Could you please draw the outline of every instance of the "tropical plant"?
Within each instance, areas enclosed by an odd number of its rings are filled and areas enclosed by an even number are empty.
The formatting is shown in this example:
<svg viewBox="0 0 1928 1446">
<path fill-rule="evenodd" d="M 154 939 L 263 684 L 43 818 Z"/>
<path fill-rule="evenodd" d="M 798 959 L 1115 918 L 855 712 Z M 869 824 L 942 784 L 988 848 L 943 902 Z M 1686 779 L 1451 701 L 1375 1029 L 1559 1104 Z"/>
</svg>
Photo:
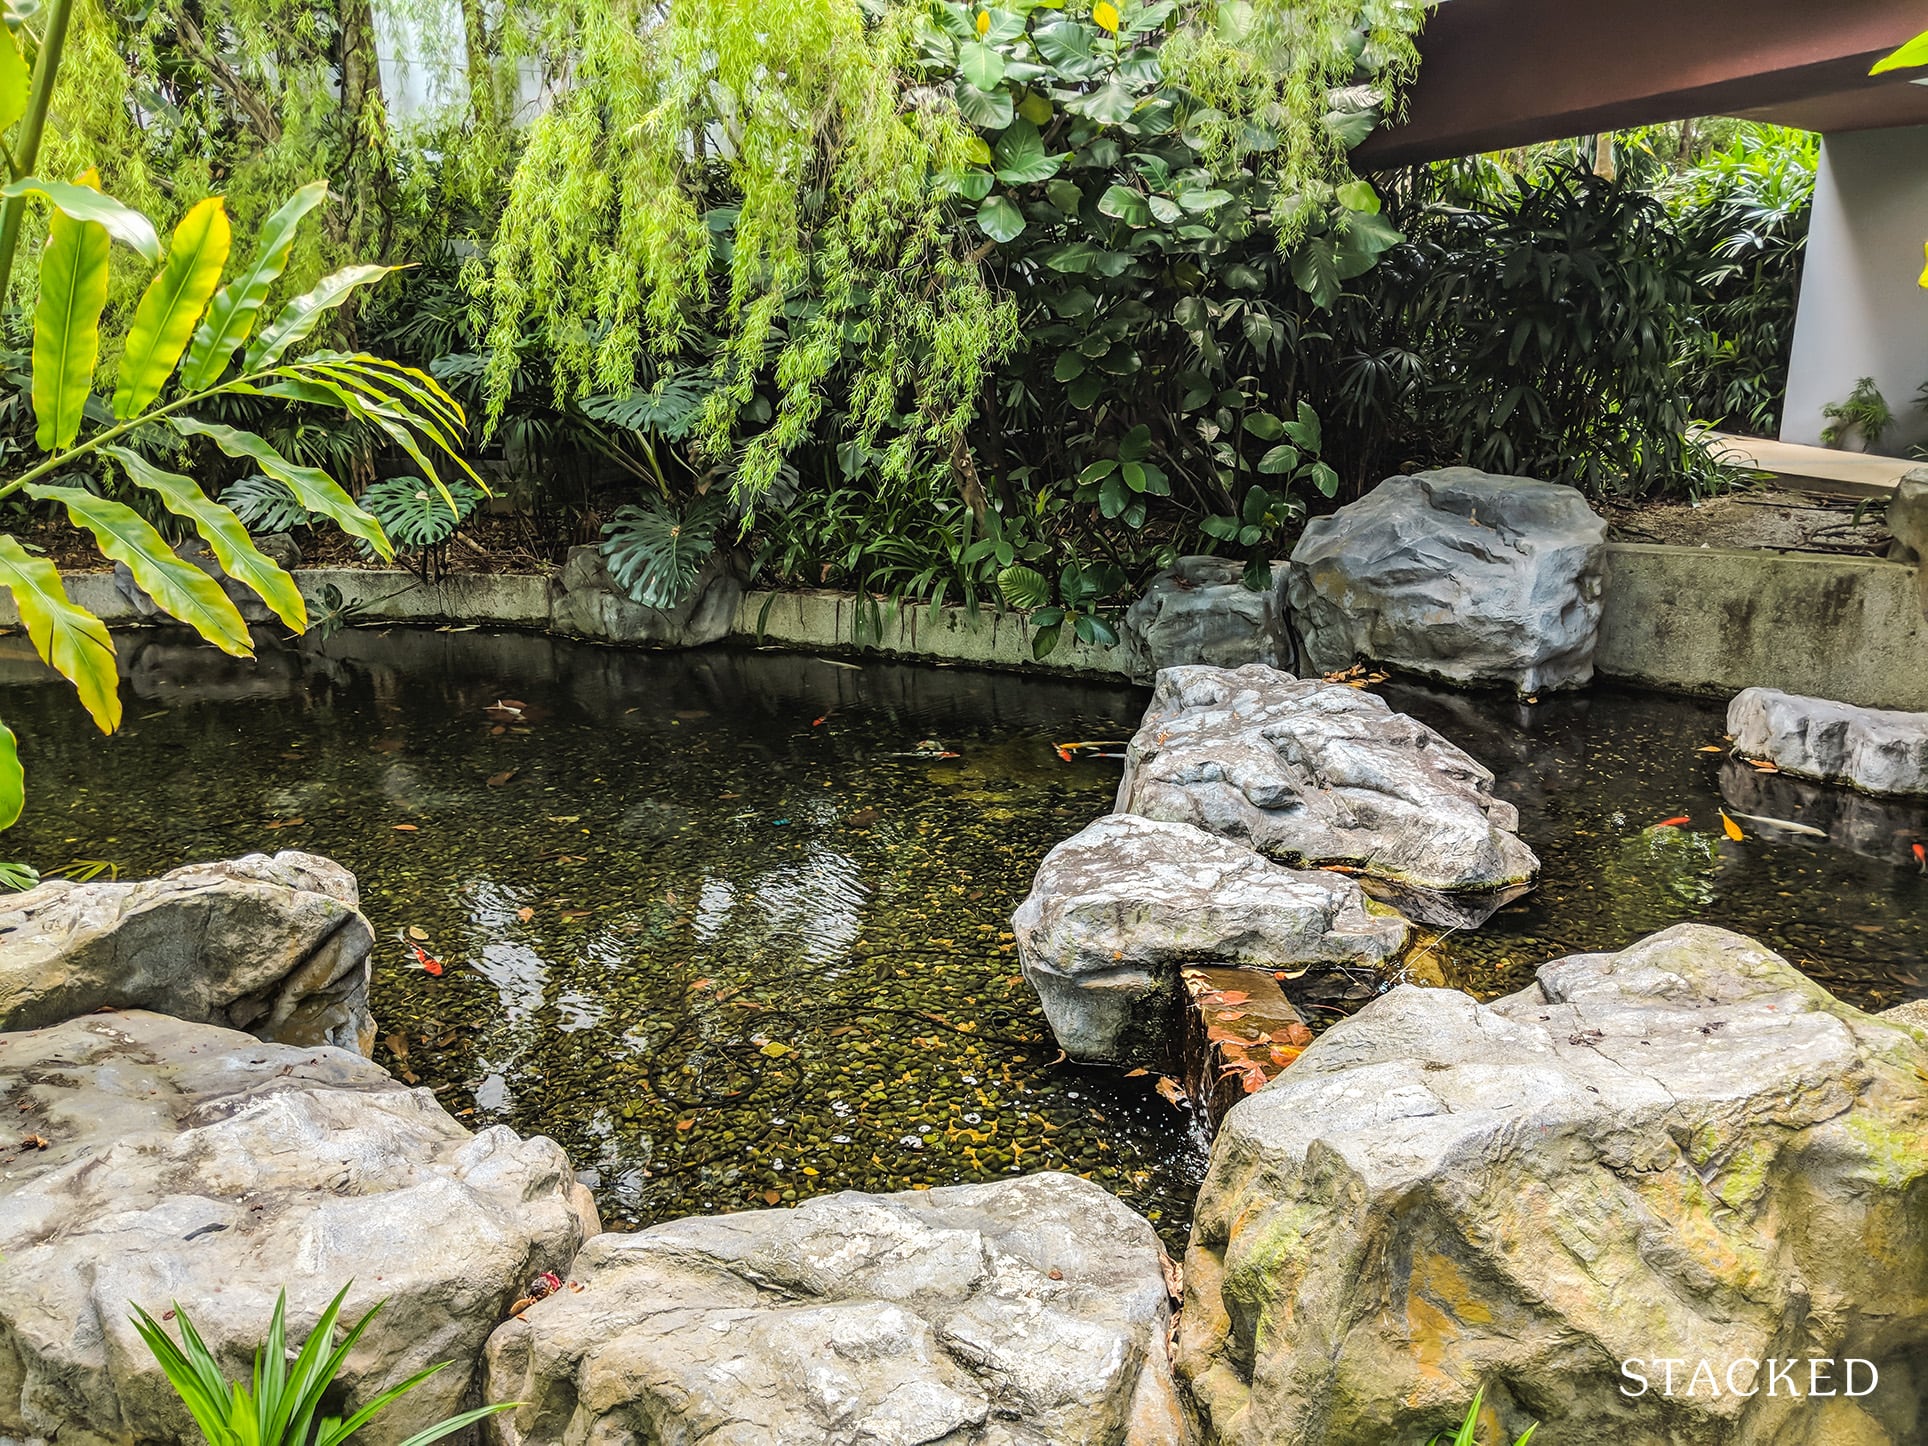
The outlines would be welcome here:
<svg viewBox="0 0 1928 1446">
<path fill-rule="evenodd" d="M 658 499 L 619 508 L 604 530 L 601 552 L 612 581 L 641 605 L 652 608 L 673 608 L 685 600 L 694 588 L 700 569 L 714 552 L 719 529 L 727 519 L 728 509 L 724 498 L 704 494 L 680 507 Z"/>
<path fill-rule="evenodd" d="M 1478 1422 L 1483 1402 L 1483 1388 L 1476 1392 L 1462 1423 L 1450 1437 L 1442 1432 L 1430 1439 L 1429 1446 L 1479 1446 Z M 1537 1431 L 1537 1424 L 1530 1427 L 1513 1442 L 1511 1446 L 1527 1446 Z"/>
<path fill-rule="evenodd" d="M 256 473 L 242 477 L 222 491 L 219 496 L 220 503 L 232 510 L 252 535 L 288 532 L 313 525 L 315 517 L 286 484 L 264 474 Z"/>
<path fill-rule="evenodd" d="M 184 1309 L 175 1301 L 169 1314 L 179 1327 L 179 1344 L 142 1306 L 133 1306 L 134 1325 L 193 1418 L 208 1446 L 340 1446 L 395 1402 L 447 1367 L 446 1362 L 418 1373 L 383 1392 L 344 1419 L 322 1414 L 324 1397 L 334 1387 L 349 1354 L 382 1307 L 379 1301 L 335 1342 L 337 1320 L 349 1287 L 344 1286 L 323 1312 L 291 1362 L 286 1337 L 286 1291 L 278 1294 L 266 1339 L 255 1352 L 250 1382 L 230 1381 Z M 427 1446 L 494 1414 L 513 1409 L 517 1403 L 500 1403 L 467 1411 L 408 1437 L 401 1446 Z"/>
<path fill-rule="evenodd" d="M 301 189 L 270 218 L 254 254 L 223 284 L 232 239 L 221 199 L 199 201 L 181 220 L 165 253 L 149 219 L 96 189 L 91 173 L 74 182 L 27 177 L 0 188 L 0 197 L 40 196 L 53 208 L 51 230 L 40 256 L 30 395 L 42 460 L 0 483 L 0 499 L 23 496 L 61 509 L 164 610 L 231 655 L 252 656 L 251 638 L 236 606 L 213 576 L 176 555 L 150 521 L 128 504 L 77 481 L 89 470 L 115 474 L 201 536 L 228 577 L 255 592 L 296 632 L 306 627 L 306 608 L 291 576 L 260 552 L 233 510 L 207 497 L 195 481 L 153 462 L 145 451 L 169 432 L 184 446 L 204 442 L 282 482 L 305 509 L 330 520 L 386 557 L 393 551 L 380 525 L 322 470 L 291 462 L 259 435 L 193 414 L 224 397 L 270 397 L 339 410 L 378 429 L 434 477 L 429 452 L 441 452 L 462 469 L 463 412 L 430 376 L 371 355 L 321 351 L 291 355 L 330 311 L 389 272 L 378 266 L 350 267 L 290 301 L 259 332 L 255 327 L 303 217 L 320 205 L 327 191 L 319 181 Z M 121 712 L 113 643 L 100 619 L 72 603 L 53 564 L 10 535 L 0 535 L 0 575 L 40 656 L 73 682 L 98 727 L 112 732 Z M 103 410 L 93 395 L 113 246 L 118 241 L 157 269 L 141 294 L 122 344 L 110 406 Z M 13 735 L 0 724 L 0 827 L 12 824 L 24 803 L 24 783 Z"/>
<path fill-rule="evenodd" d="M 1827 423 L 1820 435 L 1821 444 L 1828 447 L 1841 447 L 1851 439 L 1859 442 L 1861 451 L 1874 451 L 1894 421 L 1892 410 L 1872 376 L 1858 379 L 1845 400 L 1824 405 L 1821 412 Z"/>
</svg>

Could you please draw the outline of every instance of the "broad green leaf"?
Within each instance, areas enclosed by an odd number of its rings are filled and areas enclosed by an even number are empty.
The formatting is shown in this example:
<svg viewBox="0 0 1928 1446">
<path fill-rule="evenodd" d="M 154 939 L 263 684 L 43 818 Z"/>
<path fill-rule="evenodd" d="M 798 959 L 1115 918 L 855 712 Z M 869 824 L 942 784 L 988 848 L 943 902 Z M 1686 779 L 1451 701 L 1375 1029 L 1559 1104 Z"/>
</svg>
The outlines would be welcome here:
<svg viewBox="0 0 1928 1446">
<path fill-rule="evenodd" d="M 1145 195 L 1129 187 L 1113 183 L 1098 200 L 1098 210 L 1103 214 L 1119 220 L 1130 226 L 1139 227 L 1149 224 L 1152 218 Z"/>
<path fill-rule="evenodd" d="M 992 196 L 986 198 L 978 210 L 977 219 L 979 226 L 990 239 L 1002 243 L 1014 240 L 1026 227 L 1025 219 L 1015 204 L 1006 196 Z"/>
<path fill-rule="evenodd" d="M 160 262 L 162 251 L 158 235 L 150 221 L 140 213 L 98 190 L 94 172 L 90 171 L 73 183 L 35 177 L 26 177 L 0 188 L 0 198 L 10 199 L 27 195 L 40 195 L 49 201 L 57 211 L 77 222 L 89 222 L 101 225 L 111 237 L 131 247 L 151 264 Z"/>
<path fill-rule="evenodd" d="M 193 479 L 157 467 L 136 453 L 115 445 L 100 449 L 117 460 L 134 483 L 158 494 L 170 512 L 192 523 L 200 536 L 206 541 L 225 574 L 253 590 L 284 623 L 297 634 L 307 631 L 306 607 L 291 576 L 257 549 L 244 526 L 230 509 L 207 497 Z"/>
<path fill-rule="evenodd" d="M 36 441 L 42 450 L 51 452 L 71 446 L 78 436 L 99 350 L 101 315 L 108 295 L 110 237 L 105 227 L 93 220 L 77 219 L 62 209 L 53 213 L 48 240 L 42 254 L 34 322 L 32 398 L 36 420 Z"/>
<path fill-rule="evenodd" d="M 1376 214 L 1382 210 L 1382 200 L 1369 181 L 1355 180 L 1337 188 L 1336 196 L 1340 203 L 1352 212 Z"/>
<path fill-rule="evenodd" d="M 964 79 L 981 91 L 990 92 L 1002 84 L 1005 72 L 1005 59 L 995 47 L 975 39 L 960 47 L 958 70 Z"/>
<path fill-rule="evenodd" d="M 1035 125 L 1042 126 L 1046 124 L 1052 119 L 1054 111 L 1051 101 L 1045 96 L 1034 90 L 1028 90 L 1017 103 L 1016 107 L 1018 114 Z"/>
<path fill-rule="evenodd" d="M 1044 575 L 1031 567 L 1021 564 L 1014 564 L 1001 570 L 997 577 L 998 588 L 1006 603 L 1013 608 L 1030 609 L 1043 606 L 1050 601 L 1050 582 Z"/>
<path fill-rule="evenodd" d="M 1322 310 L 1331 306 L 1343 292 L 1337 249 L 1329 239 L 1311 237 L 1295 249 L 1291 261 L 1291 270 L 1295 282 L 1311 299 L 1316 307 Z"/>
<path fill-rule="evenodd" d="M 10 128 L 25 115 L 29 101 L 31 76 L 28 65 L 10 28 L 0 26 L 0 132 Z"/>
<path fill-rule="evenodd" d="M 134 314 L 120 366 L 112 408 L 117 419 L 126 420 L 145 410 L 158 396 L 181 357 L 220 279 L 231 245 L 231 229 L 221 197 L 208 197 L 192 207 L 176 229 L 164 267 L 150 283 Z"/>
<path fill-rule="evenodd" d="M 18 757 L 15 735 L 4 723 L 0 723 L 0 829 L 9 828 L 17 821 L 24 807 L 24 773 Z"/>
<path fill-rule="evenodd" d="M 1002 87 L 987 91 L 960 80 L 953 87 L 955 101 L 962 118 L 973 126 L 987 130 L 1000 130 L 1011 123 L 1015 113 L 1011 97 Z"/>
<path fill-rule="evenodd" d="M 1137 99 L 1130 88 L 1118 80 L 1113 79 L 1074 100 L 1065 102 L 1065 108 L 1104 125 L 1120 124 L 1130 118 L 1137 104 Z"/>
<path fill-rule="evenodd" d="M 983 200 L 995 183 L 993 175 L 987 170 L 973 168 L 953 175 L 949 179 L 950 189 L 962 199 L 975 202 Z"/>
<path fill-rule="evenodd" d="M 182 435 L 206 437 L 230 457 L 252 461 L 262 472 L 287 486 L 303 507 L 336 523 L 344 532 L 367 541 L 386 560 L 393 560 L 393 548 L 377 521 L 353 501 L 341 486 L 320 469 L 292 463 L 257 434 L 219 424 L 202 422 L 189 417 L 170 416 L 167 422 Z"/>
<path fill-rule="evenodd" d="M 131 508 L 78 488 L 30 483 L 24 490 L 37 499 L 63 504 L 74 524 L 92 532 L 105 556 L 127 565 L 137 585 L 165 612 L 194 628 L 206 640 L 236 657 L 253 656 L 247 628 L 232 600 L 210 574 L 175 555 L 160 534 Z"/>
<path fill-rule="evenodd" d="M 1017 118 L 999 138 L 994 149 L 994 165 L 998 179 L 1005 184 L 1014 186 L 1045 181 L 1056 175 L 1060 165 L 1060 158 L 1048 155 L 1038 128 L 1029 119 Z"/>
<path fill-rule="evenodd" d="M 314 289 L 289 301 L 277 318 L 250 346 L 244 362 L 244 370 L 251 372 L 274 366 L 290 347 L 313 332 L 327 313 L 339 307 L 360 287 L 371 284 L 402 268 L 365 264 L 347 267 L 322 279 Z"/>
<path fill-rule="evenodd" d="M 326 181 L 315 181 L 297 191 L 263 226 L 256 253 L 246 267 L 216 294 L 195 336 L 182 372 L 182 388 L 189 393 L 211 387 L 230 363 L 234 353 L 247 338 L 273 284 L 284 272 L 301 220 L 327 197 Z"/>
<path fill-rule="evenodd" d="M 0 583 L 11 591 L 22 625 L 42 659 L 74 684 L 83 704 L 103 732 L 112 732 L 120 724 L 121 710 L 114 645 L 102 620 L 69 600 L 57 567 L 48 558 L 31 554 L 11 535 L 0 534 Z"/>
<path fill-rule="evenodd" d="M 1915 37 L 1881 60 L 1871 69 L 1870 75 L 1878 75 L 1900 69 L 1928 65 L 1928 31 Z"/>
</svg>

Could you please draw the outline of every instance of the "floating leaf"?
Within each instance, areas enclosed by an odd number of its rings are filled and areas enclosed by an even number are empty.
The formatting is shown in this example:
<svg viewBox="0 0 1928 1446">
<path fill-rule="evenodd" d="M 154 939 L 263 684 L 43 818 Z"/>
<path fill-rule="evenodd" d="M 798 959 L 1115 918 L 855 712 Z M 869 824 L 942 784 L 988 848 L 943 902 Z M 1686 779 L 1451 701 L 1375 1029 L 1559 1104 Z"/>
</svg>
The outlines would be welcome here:
<svg viewBox="0 0 1928 1446">
<path fill-rule="evenodd" d="M 1744 841 L 1745 835 L 1740 825 L 1736 822 L 1722 810 L 1720 816 L 1724 832 L 1729 839 L 1736 841 Z"/>
</svg>

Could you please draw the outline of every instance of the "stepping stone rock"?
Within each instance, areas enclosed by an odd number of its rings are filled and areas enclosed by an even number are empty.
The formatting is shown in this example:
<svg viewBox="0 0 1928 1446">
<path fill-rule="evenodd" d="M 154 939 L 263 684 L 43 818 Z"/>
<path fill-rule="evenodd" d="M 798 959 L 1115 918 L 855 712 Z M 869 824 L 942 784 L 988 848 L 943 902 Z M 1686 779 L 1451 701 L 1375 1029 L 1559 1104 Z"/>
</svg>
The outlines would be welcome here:
<svg viewBox="0 0 1928 1446">
<path fill-rule="evenodd" d="M 1172 1052 L 1176 1038 L 1177 986 L 1181 965 L 1212 963 L 1296 970 L 1320 964 L 1354 964 L 1376 969 L 1402 950 L 1410 930 L 1400 914 L 1367 898 L 1355 881 L 1334 873 L 1290 870 L 1245 847 L 1187 824 L 1114 813 L 1053 848 L 1013 920 L 1023 972 L 1039 995 L 1058 1043 L 1073 1059 L 1110 1062 L 1159 1062 Z"/>
<path fill-rule="evenodd" d="M 1343 685 L 1299 680 L 1270 667 L 1251 665 L 1239 669 L 1175 668 L 1161 672 L 1141 727 L 1129 745 L 1117 811 L 1194 826 L 1249 845 L 1272 860 L 1300 868 L 1340 863 L 1396 885 L 1439 893 L 1488 892 L 1529 883 L 1539 871 L 1538 859 L 1517 836 L 1518 816 L 1514 807 L 1493 797 L 1493 774 L 1437 733 L 1389 707 L 1381 697 Z"/>
<path fill-rule="evenodd" d="M 152 880 L 131 883 L 50 881 L 0 901 L 0 1029 L 36 1029 L 103 1008 L 149 1008 L 191 1021 L 220 1024 L 295 1045 L 331 1044 L 365 1054 L 374 1040 L 367 999 L 372 929 L 359 910 L 356 880 L 340 865 L 318 855 L 287 851 L 184 867 Z"/>
<path fill-rule="evenodd" d="M 677 1220 L 633 1234 L 603 1234 L 584 1247 L 567 1288 L 503 1325 L 489 1341 L 487 1399 L 525 1403 L 496 1422 L 506 1446 L 600 1446 L 622 1442 L 702 1443 L 706 1446 L 936 1446 L 1178 1446 L 1182 1438 L 1167 1358 L 1168 1302 L 1162 1250 L 1150 1225 L 1096 1185 L 1066 1174 L 884 1195 L 843 1193 L 811 1199 L 796 1208 Z"/>
<path fill-rule="evenodd" d="M 597 1229 L 594 1206 L 555 1143 L 496 1127 L 471 1136 L 424 1090 L 406 1089 L 371 1062 L 341 1050 L 266 1044 L 234 1031 L 137 1012 L 89 1015 L 48 1029 L 0 1035 L 0 1082 L 12 1131 L 0 1187 L 0 1437 L 42 1437 L 82 1446 L 200 1439 L 129 1320 L 132 1303 L 161 1318 L 178 1300 L 233 1378 L 243 1378 L 282 1287 L 288 1289 L 290 1338 L 301 1342 L 328 1301 L 348 1282 L 347 1321 L 386 1301 L 340 1377 L 349 1403 L 359 1404 L 432 1364 L 453 1362 L 356 1438 L 390 1444 L 464 1408 L 487 1336 L 541 1271 L 566 1273 L 581 1241 Z"/>
<path fill-rule="evenodd" d="M 1734 740 L 1734 752 L 1744 757 L 1764 759 L 1788 774 L 1851 786 L 1873 794 L 1928 795 L 1928 714 L 1871 709 L 1764 688 L 1748 688 L 1737 694 L 1728 707 L 1727 730 Z"/>
<path fill-rule="evenodd" d="M 1244 568 L 1239 561 L 1212 556 L 1186 556 L 1152 579 L 1143 595 L 1125 611 L 1124 632 L 1147 664 L 1146 679 L 1167 666 L 1200 664 L 1234 668 L 1248 663 L 1289 664 L 1292 658 L 1286 625 L 1285 564 L 1274 565 L 1272 585 L 1261 592 L 1246 588 L 1242 580 Z"/>
<path fill-rule="evenodd" d="M 1460 1421 L 1476 1386 L 1486 1386 L 1493 1440 L 1511 1440 L 1537 1418 L 1547 1440 L 1903 1446 L 1928 1416 L 1928 1240 L 1928 1036 L 1840 1003 L 1773 952 L 1726 930 L 1681 924 L 1616 954 L 1575 955 L 1541 966 L 1535 986 L 1487 1006 L 1453 990 L 1399 987 L 1325 1033 L 1273 1083 L 1234 1106 L 1220 1126 L 1187 1257 L 1178 1365 L 1214 1441 L 1230 1446 L 1422 1441 Z M 1808 1358 L 1829 1360 L 1837 1394 L 1849 1356 L 1871 1362 L 1882 1384 L 1872 1395 L 1809 1403 Z M 1799 1358 L 1800 1397 L 1741 1394 L 1756 1362 Z M 1642 1360 L 1654 1387 L 1640 1397 L 1619 1363 Z M 1661 1358 L 1679 1360 L 1672 1398 L 1660 1398 Z M 1686 1389 L 1703 1359 L 1721 1389 Z"/>
<path fill-rule="evenodd" d="M 1589 682 L 1602 609 L 1606 525 L 1573 487 L 1460 468 L 1389 478 L 1357 502 L 1308 523 L 1291 557 L 1288 589 L 1292 614 L 1313 668 L 1330 673 L 1365 658 L 1462 686 L 1507 686 L 1524 696 Z"/>
</svg>

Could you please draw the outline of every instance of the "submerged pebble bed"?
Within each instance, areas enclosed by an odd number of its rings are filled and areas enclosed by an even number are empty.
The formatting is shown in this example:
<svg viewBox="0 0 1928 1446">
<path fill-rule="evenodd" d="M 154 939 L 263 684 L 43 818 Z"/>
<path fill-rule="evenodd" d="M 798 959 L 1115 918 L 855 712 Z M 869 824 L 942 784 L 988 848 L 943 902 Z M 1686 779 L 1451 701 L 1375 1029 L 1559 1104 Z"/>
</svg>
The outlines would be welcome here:
<svg viewBox="0 0 1928 1446">
<path fill-rule="evenodd" d="M 30 770 L 29 806 L 5 850 L 48 871 L 110 865 L 129 878 L 246 851 L 296 847 L 332 855 L 357 873 L 377 936 L 378 1060 L 467 1120 L 556 1137 L 585 1172 L 612 1227 L 790 1201 L 835 1188 L 895 1190 L 1055 1167 L 1091 1175 L 1182 1241 L 1206 1148 L 1189 1115 L 1157 1095 L 1155 1077 L 1063 1064 L 1016 962 L 1007 922 L 1044 851 L 1111 806 L 1117 762 L 1059 758 L 1054 743 L 1128 737 L 1147 695 L 1129 687 L 763 652 L 636 653 L 518 635 L 397 630 L 340 634 L 321 651 L 273 650 L 249 666 L 152 633 L 124 636 L 128 727 L 112 740 L 91 733 L 70 696 L 16 662 L 0 701 Z M 1860 853 L 1748 824 L 1743 843 L 1726 838 L 1714 810 L 1759 782 L 1704 748 L 1721 741 L 1718 706 L 1605 690 L 1536 707 L 1394 686 L 1388 695 L 1496 769 L 1547 869 L 1543 888 L 1476 932 L 1448 936 L 1419 965 L 1486 998 L 1522 985 L 1545 957 L 1615 946 L 1689 917 L 1753 932 L 1856 1003 L 1878 1007 L 1919 993 L 1928 937 L 1928 885 L 1908 854 L 1922 812 L 1891 804 L 1857 819 Z M 1340 980 L 1305 1005 L 1320 1028 L 1372 996 L 1369 982 Z M 1824 807 L 1769 779 L 1783 793 L 1749 813 Z M 1694 827 L 1649 827 L 1685 813 Z"/>
</svg>

